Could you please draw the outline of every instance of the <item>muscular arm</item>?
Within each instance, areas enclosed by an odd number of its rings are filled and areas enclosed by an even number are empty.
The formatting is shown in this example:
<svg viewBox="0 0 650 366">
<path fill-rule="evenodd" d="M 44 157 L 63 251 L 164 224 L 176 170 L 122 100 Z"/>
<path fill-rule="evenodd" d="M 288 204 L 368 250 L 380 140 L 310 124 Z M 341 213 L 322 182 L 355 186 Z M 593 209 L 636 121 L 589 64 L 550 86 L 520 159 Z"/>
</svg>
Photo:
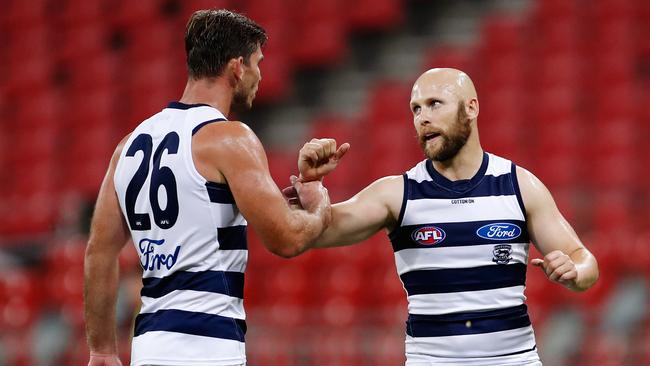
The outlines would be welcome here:
<svg viewBox="0 0 650 366">
<path fill-rule="evenodd" d="M 549 191 L 538 178 L 523 168 L 517 167 L 517 176 L 526 210 L 529 231 L 531 239 L 541 254 L 545 257 L 543 261 L 534 259 L 532 263 L 541 266 L 552 281 L 558 282 L 575 291 L 584 291 L 595 283 L 599 275 L 596 259 L 582 243 L 573 229 L 559 211 Z M 576 268 L 571 268 L 573 263 Z M 566 255 L 570 261 L 566 261 Z"/>
<path fill-rule="evenodd" d="M 119 279 L 118 266 L 118 257 L 120 251 L 128 240 L 129 232 L 120 208 L 113 181 L 114 171 L 126 137 L 118 146 L 113 155 L 106 175 L 101 186 L 91 224 L 90 236 L 85 255 L 84 272 L 84 304 L 87 339 L 91 354 L 115 355 L 117 351 L 116 338 L 116 323 L 115 318 L 118 283 Z"/>
<path fill-rule="evenodd" d="M 391 230 L 396 224 L 403 197 L 404 182 L 402 176 L 390 176 L 379 179 L 345 202 L 339 203 L 332 206 L 332 220 L 330 224 L 320 237 L 315 241 L 315 247 L 329 247 L 349 245 L 360 242 L 368 238 L 383 228 Z"/>
<path fill-rule="evenodd" d="M 325 188 L 318 182 L 307 183 L 312 186 L 304 194 L 321 195 L 326 199 L 316 199 L 319 203 L 305 211 L 291 210 L 269 173 L 268 164 L 264 150 L 256 135 L 245 125 L 239 122 L 226 122 L 209 125 L 203 128 L 193 137 L 193 156 L 199 173 L 209 181 L 218 182 L 227 182 L 238 206 L 243 215 L 260 236 L 264 244 L 271 252 L 284 257 L 291 257 L 306 251 L 314 239 L 322 233 L 330 219 L 330 210 Z"/>
</svg>

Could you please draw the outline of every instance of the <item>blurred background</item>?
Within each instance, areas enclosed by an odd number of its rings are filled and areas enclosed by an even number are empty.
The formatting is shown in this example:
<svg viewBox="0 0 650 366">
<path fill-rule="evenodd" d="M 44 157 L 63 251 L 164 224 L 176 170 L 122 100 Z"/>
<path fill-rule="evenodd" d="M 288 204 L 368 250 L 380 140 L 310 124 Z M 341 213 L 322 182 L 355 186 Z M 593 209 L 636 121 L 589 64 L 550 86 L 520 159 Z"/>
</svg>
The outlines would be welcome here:
<svg viewBox="0 0 650 366">
<path fill-rule="evenodd" d="M 650 2 L 645 0 L 242 0 L 138 0 L 0 0 L 0 32 L 0 365 L 84 365 L 88 356 L 84 338 L 82 304 L 83 259 L 89 219 L 99 185 L 117 141 L 142 121 L 181 95 L 186 79 L 183 33 L 189 14 L 200 8 L 227 8 L 245 13 L 265 27 L 269 35 L 262 67 L 263 81 L 252 111 L 236 117 L 250 124 L 266 145 L 272 175 L 280 187 L 288 186 L 288 176 L 296 171 L 297 149 L 311 137 L 331 137 L 353 145 L 342 166 L 325 181 L 334 202 L 346 199 L 379 177 L 403 173 L 421 159 L 408 106 L 411 85 L 419 74 L 430 67 L 455 67 L 467 71 L 477 86 L 481 108 L 479 128 L 484 148 L 528 168 L 547 184 L 560 208 L 600 263 L 601 277 L 597 285 L 586 293 L 574 294 L 547 281 L 538 268 L 529 270 L 526 292 L 540 352 L 545 365 L 650 365 L 650 213 L 650 107 Z M 247 338 L 249 365 L 399 365 L 404 363 L 404 323 L 407 315 L 405 294 L 397 276 L 390 244 L 384 234 L 352 247 L 314 251 L 288 261 L 269 254 L 250 229 L 246 297 L 249 331 Z M 140 268 L 134 248 L 126 246 L 121 263 L 122 282 L 118 308 L 120 353 L 128 365 L 133 317 L 139 305 Z"/>
</svg>

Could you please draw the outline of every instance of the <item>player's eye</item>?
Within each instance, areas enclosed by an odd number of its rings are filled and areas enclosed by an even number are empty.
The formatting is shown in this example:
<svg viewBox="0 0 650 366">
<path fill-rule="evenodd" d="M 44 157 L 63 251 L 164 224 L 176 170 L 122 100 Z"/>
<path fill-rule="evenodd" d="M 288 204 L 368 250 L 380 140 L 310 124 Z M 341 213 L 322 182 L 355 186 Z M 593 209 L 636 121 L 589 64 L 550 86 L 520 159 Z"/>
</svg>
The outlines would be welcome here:
<svg viewBox="0 0 650 366">
<path fill-rule="evenodd" d="M 429 106 L 433 108 L 437 107 L 443 103 L 439 100 L 432 100 L 429 102 Z"/>
</svg>

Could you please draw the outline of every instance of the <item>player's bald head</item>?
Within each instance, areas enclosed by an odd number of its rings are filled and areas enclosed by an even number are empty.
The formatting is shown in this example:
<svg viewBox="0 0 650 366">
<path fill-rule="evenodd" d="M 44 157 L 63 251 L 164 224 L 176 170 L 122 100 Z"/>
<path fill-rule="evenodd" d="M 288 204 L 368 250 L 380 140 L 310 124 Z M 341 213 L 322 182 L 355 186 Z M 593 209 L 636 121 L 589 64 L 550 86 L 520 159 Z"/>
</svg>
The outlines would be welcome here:
<svg viewBox="0 0 650 366">
<path fill-rule="evenodd" d="M 466 101 L 478 98 L 473 82 L 467 74 L 459 70 L 451 68 L 435 68 L 427 71 L 420 76 L 416 81 L 412 90 L 412 99 L 417 99 L 426 91 L 430 91 L 435 90 L 436 92 L 453 95 L 461 101 Z"/>
</svg>

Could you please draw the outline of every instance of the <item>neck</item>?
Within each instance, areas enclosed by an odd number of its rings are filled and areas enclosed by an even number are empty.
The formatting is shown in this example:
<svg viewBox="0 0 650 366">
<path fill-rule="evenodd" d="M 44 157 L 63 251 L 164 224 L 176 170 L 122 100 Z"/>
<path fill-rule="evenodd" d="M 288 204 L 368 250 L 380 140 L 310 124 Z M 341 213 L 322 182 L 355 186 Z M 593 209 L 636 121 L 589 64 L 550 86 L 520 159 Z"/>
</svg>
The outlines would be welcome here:
<svg viewBox="0 0 650 366">
<path fill-rule="evenodd" d="M 434 168 L 443 176 L 452 181 L 470 179 L 477 173 L 481 166 L 483 159 L 483 150 L 480 143 L 476 129 L 473 129 L 467 142 L 453 158 L 445 161 L 432 161 Z"/>
<path fill-rule="evenodd" d="M 224 78 L 205 78 L 196 80 L 189 78 L 182 96 L 179 102 L 187 104 L 206 104 L 215 108 L 227 117 L 229 115 L 233 94 L 232 88 Z"/>
</svg>

